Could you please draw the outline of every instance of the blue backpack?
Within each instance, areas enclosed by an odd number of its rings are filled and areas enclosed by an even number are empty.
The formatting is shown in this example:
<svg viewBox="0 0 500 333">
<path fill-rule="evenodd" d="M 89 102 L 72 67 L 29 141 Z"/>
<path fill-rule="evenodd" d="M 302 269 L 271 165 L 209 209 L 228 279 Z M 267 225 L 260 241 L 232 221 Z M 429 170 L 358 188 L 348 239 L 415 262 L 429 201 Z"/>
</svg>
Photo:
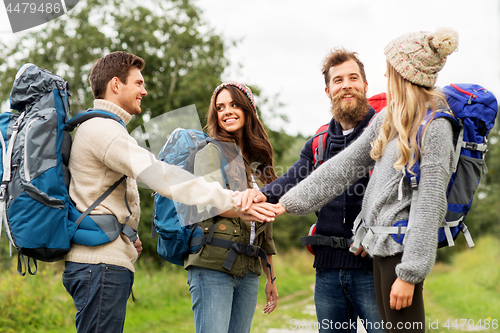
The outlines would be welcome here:
<svg viewBox="0 0 500 333">
<path fill-rule="evenodd" d="M 200 244 L 193 246 L 190 244 L 194 238 L 199 239 L 203 237 L 203 233 L 201 229 L 195 222 L 199 222 L 197 212 L 197 207 L 178 203 L 155 192 L 153 219 L 152 239 L 157 232 L 159 236 L 157 250 L 160 257 L 169 262 L 174 264 L 183 266 L 184 262 L 183 259 L 187 254 L 196 252 L 200 248 Z M 176 165 L 193 173 L 194 171 L 194 159 L 197 152 L 203 148 L 210 142 L 218 144 L 215 140 L 209 138 L 207 134 L 199 130 L 177 128 L 172 133 L 158 155 L 158 159 L 172 165 Z M 225 174 L 225 168 L 227 164 L 223 156 L 222 171 L 225 184 L 227 184 L 227 180 Z"/>
<path fill-rule="evenodd" d="M 475 192 L 479 184 L 482 172 L 486 170 L 485 158 L 487 150 L 487 136 L 494 126 L 498 110 L 498 104 L 496 98 L 491 92 L 476 84 L 452 84 L 442 88 L 453 115 L 440 110 L 435 113 L 433 119 L 443 117 L 449 120 L 455 129 L 455 169 L 451 177 L 447 191 L 447 213 L 438 230 L 438 247 L 454 246 L 454 241 L 461 231 L 464 235 L 469 247 L 473 247 L 474 243 L 464 220 L 471 207 Z M 405 171 L 406 178 L 413 188 L 412 202 L 410 209 L 409 220 L 398 221 L 393 227 L 359 228 L 361 224 L 361 216 L 355 222 L 353 230 L 357 230 L 351 251 L 355 252 L 360 243 L 368 244 L 374 233 L 390 233 L 396 242 L 404 244 L 404 234 L 410 230 L 415 213 L 414 209 L 418 200 L 418 185 L 420 177 L 419 161 L 410 170 L 415 174 Z M 430 112 L 421 126 L 416 140 L 419 144 L 422 131 L 426 123 L 431 120 L 432 115 Z"/>
<path fill-rule="evenodd" d="M 0 214 L 4 228 L 10 242 L 18 251 L 18 272 L 25 276 L 25 265 L 30 274 L 36 274 L 36 260 L 52 262 L 63 259 L 70 248 L 71 242 L 87 245 L 99 245 L 110 241 L 115 236 L 116 222 L 107 215 L 98 217 L 96 223 L 88 214 L 126 178 L 120 179 L 83 214 L 79 212 L 71 202 L 68 191 L 70 176 L 67 168 L 71 146 L 71 131 L 81 122 L 94 117 L 103 117 L 118 120 L 125 126 L 119 117 L 109 112 L 92 110 L 81 112 L 68 121 L 70 110 L 68 96 L 70 95 L 68 85 L 62 78 L 32 64 L 25 64 L 18 71 L 10 96 L 11 108 L 19 112 L 5 112 L 0 114 L 0 143 L 2 151 L 0 155 L 0 176 L 2 180 L 0 187 Z M 35 272 L 31 270 L 30 257 L 35 267 Z M 103 231 L 101 225 L 106 225 Z"/>
</svg>

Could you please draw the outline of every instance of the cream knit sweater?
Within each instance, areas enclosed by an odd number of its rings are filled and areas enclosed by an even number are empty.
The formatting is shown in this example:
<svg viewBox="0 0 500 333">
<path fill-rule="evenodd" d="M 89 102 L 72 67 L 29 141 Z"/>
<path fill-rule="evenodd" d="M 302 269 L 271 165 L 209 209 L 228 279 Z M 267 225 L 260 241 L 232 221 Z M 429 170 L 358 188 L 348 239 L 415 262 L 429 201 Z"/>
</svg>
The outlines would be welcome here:
<svg viewBox="0 0 500 333">
<path fill-rule="evenodd" d="M 73 142 L 69 167 L 72 177 L 69 192 L 79 211 L 83 212 L 103 193 L 124 174 L 128 176 L 125 182 L 119 185 L 91 214 L 114 214 L 121 223 L 126 223 L 136 231 L 140 218 L 139 196 L 136 179 L 162 195 L 187 204 L 212 205 L 224 210 L 237 209 L 231 191 L 223 189 L 217 182 L 207 183 L 203 178 L 199 178 L 177 167 L 158 161 L 155 156 L 139 146 L 122 125 L 112 119 L 94 118 L 81 124 L 76 131 Z M 122 234 L 118 239 L 103 245 L 92 247 L 74 244 L 66 257 L 67 261 L 92 264 L 105 263 L 125 267 L 134 273 L 134 264 L 138 256 L 133 244 Z M 117 115 L 127 124 L 132 116 L 121 108 L 108 101 L 99 99 L 94 101 L 94 108 L 107 110 Z M 129 207 L 132 213 L 127 222 L 126 219 L 130 214 L 125 203 L 125 188 Z"/>
</svg>

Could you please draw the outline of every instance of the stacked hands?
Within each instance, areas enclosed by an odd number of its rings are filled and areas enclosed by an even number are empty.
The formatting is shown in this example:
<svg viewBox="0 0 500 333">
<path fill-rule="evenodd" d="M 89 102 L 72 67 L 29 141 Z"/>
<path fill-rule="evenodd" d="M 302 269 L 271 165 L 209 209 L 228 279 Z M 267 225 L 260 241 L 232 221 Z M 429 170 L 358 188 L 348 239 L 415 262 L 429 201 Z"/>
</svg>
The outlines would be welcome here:
<svg viewBox="0 0 500 333">
<path fill-rule="evenodd" d="M 277 217 L 287 212 L 281 203 L 275 204 L 267 203 L 267 198 L 261 191 L 254 189 L 249 189 L 243 192 L 236 191 L 233 195 L 238 206 L 240 218 L 246 221 L 267 222 L 272 222 Z"/>
</svg>

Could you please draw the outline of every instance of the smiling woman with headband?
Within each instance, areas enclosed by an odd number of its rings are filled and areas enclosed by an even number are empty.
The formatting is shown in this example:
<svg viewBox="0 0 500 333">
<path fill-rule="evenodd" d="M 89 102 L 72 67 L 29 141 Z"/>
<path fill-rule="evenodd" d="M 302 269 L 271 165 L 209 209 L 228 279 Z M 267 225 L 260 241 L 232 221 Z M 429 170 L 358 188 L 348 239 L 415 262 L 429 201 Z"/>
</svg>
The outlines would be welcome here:
<svg viewBox="0 0 500 333">
<path fill-rule="evenodd" d="M 248 214 L 234 211 L 226 211 L 199 223 L 205 235 L 209 235 L 211 240 L 206 242 L 197 253 L 191 254 L 185 261 L 185 267 L 188 271 L 188 284 L 192 299 L 196 333 L 216 332 L 249 333 L 256 305 L 259 286 L 259 276 L 263 269 L 267 279 L 266 288 L 267 304 L 264 309 L 265 314 L 272 312 L 277 305 L 278 295 L 272 272 L 272 255 L 276 254 L 272 230 L 272 223 L 252 221 Z M 244 84 L 233 82 L 226 82 L 216 88 L 212 97 L 207 117 L 207 133 L 218 143 L 209 143 L 196 154 L 194 172 L 197 176 L 204 176 L 207 181 L 218 181 L 223 187 L 226 179 L 230 189 L 242 191 L 248 188 L 259 188 L 277 178 L 273 166 L 273 150 L 263 126 L 257 116 L 257 109 L 252 91 Z M 199 211 L 207 210 L 211 207 L 200 207 Z M 223 167 L 226 160 L 227 167 Z"/>
</svg>

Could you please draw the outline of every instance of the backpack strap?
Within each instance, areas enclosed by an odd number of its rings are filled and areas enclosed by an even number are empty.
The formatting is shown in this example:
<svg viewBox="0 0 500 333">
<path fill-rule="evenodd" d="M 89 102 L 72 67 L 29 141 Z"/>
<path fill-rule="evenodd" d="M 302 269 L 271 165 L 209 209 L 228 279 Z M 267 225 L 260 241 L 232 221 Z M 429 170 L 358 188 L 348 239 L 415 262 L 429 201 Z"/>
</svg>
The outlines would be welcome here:
<svg viewBox="0 0 500 333">
<path fill-rule="evenodd" d="M 367 227 L 364 223 L 362 216 L 362 213 L 360 213 L 354 222 L 353 227 L 353 231 L 354 237 L 352 245 L 349 250 L 353 253 L 356 253 L 361 246 L 368 250 L 370 242 L 376 233 L 386 233 L 395 235 L 397 240 L 399 239 L 403 239 L 404 235 L 407 231 L 407 226 L 400 223 L 396 225 L 389 227 L 380 226 L 374 227 Z"/>
<path fill-rule="evenodd" d="M 313 155 L 314 169 L 318 168 L 323 162 L 324 158 L 324 154 L 328 132 L 329 124 L 325 124 L 318 129 L 313 137 L 312 145 Z"/>
<path fill-rule="evenodd" d="M 222 145 L 216 140 L 209 137 L 206 140 L 207 144 L 210 143 L 212 143 L 218 146 L 222 153 L 221 171 L 223 178 L 224 183 L 223 188 L 225 188 L 229 183 L 229 181 L 226 173 L 226 169 L 228 165 L 227 159 L 226 159 Z"/>
<path fill-rule="evenodd" d="M 326 246 L 334 248 L 347 249 L 352 243 L 353 245 L 353 240 L 348 238 L 332 236 L 328 236 L 317 234 L 309 236 L 305 236 L 300 238 L 302 246 Z"/>
<path fill-rule="evenodd" d="M 253 257 L 259 257 L 266 262 L 266 267 L 269 268 L 271 276 L 271 283 L 273 283 L 276 278 L 273 278 L 271 266 L 268 261 L 266 252 L 261 248 L 255 245 L 232 241 L 220 238 L 214 237 L 215 224 L 214 222 L 211 226 L 208 234 L 200 237 L 194 237 L 190 239 L 188 248 L 206 245 L 214 246 L 230 250 L 223 264 L 223 268 L 230 271 L 238 254 L 244 254 Z M 192 173 L 194 172 L 194 160 L 197 152 L 210 143 L 217 145 L 222 154 L 221 171 L 225 188 L 228 184 L 228 180 L 226 172 L 227 162 L 222 145 L 216 140 L 208 137 L 198 145 L 195 151 L 191 152 L 186 163 L 186 170 Z"/>
<path fill-rule="evenodd" d="M 117 181 L 106 191 L 92 204 L 82 213 L 75 223 L 79 225 L 85 217 L 86 216 L 92 211 L 107 197 L 128 177 L 124 175 Z"/>
<path fill-rule="evenodd" d="M 350 248 L 350 252 L 355 253 L 361 245 L 361 243 L 366 234 L 366 230 L 363 226 L 363 217 L 362 212 L 360 212 L 353 223 L 353 227 L 352 232 L 354 236 L 353 237 L 353 243 L 351 247 Z"/>
<path fill-rule="evenodd" d="M 19 115 L 14 124 L 12 128 L 12 132 L 6 152 L 6 155 L 3 162 L 4 167 L 2 181 L 2 187 L 7 186 L 6 183 L 10 182 L 11 178 L 11 163 L 13 150 L 15 141 L 19 131 L 19 128 L 26 114 L 23 110 Z M 0 200 L 5 196 L 3 189 L 0 194 Z"/>
<path fill-rule="evenodd" d="M 419 196 L 418 187 L 420 176 L 419 162 L 417 158 L 417 162 L 412 167 L 410 172 L 408 168 L 404 168 L 399 191 L 401 197 L 402 191 L 402 182 L 406 177 L 412 188 L 412 196 L 408 221 L 398 221 L 394 226 L 386 227 L 373 227 L 367 228 L 363 226 L 365 232 L 360 232 L 361 242 L 355 240 L 355 245 L 360 243 L 367 248 L 374 235 L 378 233 L 388 234 L 392 234 L 396 241 L 404 245 L 406 244 L 407 237 L 400 237 L 409 233 L 416 218 L 416 208 Z M 455 144 L 454 163 L 455 163 L 453 172 L 455 172 L 457 167 L 462 147 L 464 147 L 463 138 L 463 128 L 460 120 L 445 111 L 451 109 L 444 109 L 435 113 L 432 119 L 443 117 L 449 120 L 455 128 L 459 129 L 454 138 Z M 449 221 L 443 220 L 439 227 L 443 228 L 449 247 L 454 245 L 451 228 L 458 226 L 464 218 L 463 215 L 459 220 L 453 221 Z M 473 248 L 474 244 L 466 225 L 462 223 L 462 230 L 469 246 Z M 431 118 L 431 112 L 429 111 L 428 115 L 421 126 L 417 135 L 417 142 L 420 146 L 421 142 L 422 132 L 425 125 Z M 411 147 L 411 159 L 413 159 L 415 154 Z"/>
<path fill-rule="evenodd" d="M 2 136 L 2 146 L 3 174 L 0 186 L 0 232 L 1 230 L 1 225 L 4 224 L 5 226 L 5 231 L 9 239 L 11 245 L 13 245 L 17 247 L 12 236 L 9 226 L 7 222 L 7 208 L 6 203 L 7 188 L 8 184 L 11 180 L 11 164 L 14 144 L 19 131 L 20 125 L 25 116 L 25 111 L 22 111 L 19 115 L 14 124 L 12 129 L 12 133 L 8 143 L 7 149 L 5 149 L 5 143 Z M 12 256 L 12 250 L 11 253 Z"/>
<path fill-rule="evenodd" d="M 455 148 L 454 159 L 454 167 L 452 173 L 456 171 L 458 165 L 459 159 L 461 152 L 461 148 L 473 149 L 469 147 L 469 145 L 479 147 L 481 148 L 473 150 L 477 150 L 486 151 L 486 144 L 466 143 L 463 140 L 463 136 L 464 132 L 462 123 L 461 119 L 455 117 L 449 113 L 445 112 L 446 111 L 452 112 L 451 108 L 448 108 L 437 111 L 432 119 L 443 118 L 448 119 L 456 131 L 454 138 Z M 420 132 L 423 126 L 421 126 Z"/>
<path fill-rule="evenodd" d="M 108 119 L 112 119 L 118 122 L 126 129 L 126 126 L 122 119 L 117 115 L 105 110 L 88 108 L 90 109 L 78 111 L 66 124 L 64 129 L 70 132 L 74 130 L 78 125 L 90 119 L 97 117 Z M 101 229 L 106 230 L 117 230 L 123 233 L 133 242 L 137 239 L 137 231 L 135 231 L 129 226 L 125 224 L 116 225 L 116 218 L 114 219 L 100 219 L 98 224 Z M 79 225 L 86 216 L 88 215 L 122 183 L 128 176 L 124 175 L 102 194 L 86 211 L 81 214 L 75 223 Z M 128 220 L 132 214 L 128 204 L 126 190 L 125 191 L 125 204 L 130 214 L 126 219 Z"/>
<path fill-rule="evenodd" d="M 18 254 L 18 258 L 17 271 L 21 276 L 25 276 L 27 272 L 31 275 L 35 275 L 37 272 L 37 259 L 35 259 L 29 256 L 25 256 L 22 252 L 22 249 L 19 249 Z M 32 269 L 32 265 L 34 266 L 34 272 Z M 30 260 L 31 262 L 32 264 L 30 264 Z"/>
<path fill-rule="evenodd" d="M 220 149 L 222 158 L 221 165 L 221 171 L 223 179 L 223 183 L 222 187 L 225 188 L 229 184 L 226 172 L 226 169 L 228 164 L 224 152 L 222 145 L 216 140 L 208 137 L 203 141 L 202 141 L 196 146 L 196 150 L 190 153 L 185 165 L 185 169 L 190 172 L 194 174 L 194 164 L 195 158 L 197 153 L 204 148 L 210 143 L 216 145 Z M 196 143 L 195 139 L 193 139 Z"/>
<path fill-rule="evenodd" d="M 70 107 L 69 103 L 68 96 L 72 96 L 71 95 L 68 82 L 66 82 L 56 81 L 57 85 L 59 89 L 58 90 L 60 96 L 63 103 L 63 107 L 65 111 L 65 121 L 69 120 L 68 119 L 68 115 L 70 114 Z"/>
<path fill-rule="evenodd" d="M 230 271 L 238 254 L 244 254 L 251 257 L 259 257 L 266 262 L 265 266 L 270 269 L 271 279 L 271 283 L 273 283 L 276 277 L 273 278 L 271 266 L 268 261 L 266 252 L 261 248 L 255 245 L 232 241 L 220 238 L 213 237 L 215 226 L 213 223 L 208 234 L 201 237 L 195 237 L 191 239 L 189 247 L 208 245 L 224 248 L 230 250 L 223 264 L 223 268 Z"/>
<path fill-rule="evenodd" d="M 122 119 L 117 115 L 108 111 L 99 109 L 95 109 L 89 108 L 90 109 L 78 111 L 65 125 L 64 129 L 70 132 L 74 130 L 78 125 L 87 120 L 97 117 L 116 120 L 118 122 L 124 127 L 126 128 L 126 126 Z"/>
<path fill-rule="evenodd" d="M 391 234 L 398 243 L 404 244 L 405 234 L 408 234 L 407 220 L 403 221 L 398 221 L 394 226 L 387 226 L 367 227 L 363 225 L 358 231 L 355 236 L 355 239 L 353 245 L 350 250 L 351 252 L 355 253 L 360 244 L 367 249 L 369 248 L 369 244 L 375 233 L 376 234 Z M 443 221 L 438 227 L 443 229 L 449 246 L 454 246 L 454 241 L 450 229 L 457 226 L 461 225 L 460 229 L 464 235 L 464 236 L 469 247 L 473 247 L 475 246 L 467 226 L 463 222 L 464 216 L 458 220 L 454 221 Z"/>
<path fill-rule="evenodd" d="M 417 174 L 414 174 L 408 173 L 403 170 L 403 172 L 407 175 L 407 179 L 409 177 L 410 184 L 412 188 L 412 196 L 408 221 L 406 232 L 407 233 L 410 231 L 411 227 L 414 222 L 416 214 L 416 209 L 418 198 L 419 193 L 418 188 L 418 183 L 420 175 L 420 171 L 419 169 Z M 405 245 L 408 238 L 409 237 L 405 237 L 403 240 L 403 245 Z M 411 150 L 411 155 L 414 156 L 415 154 L 413 149 L 409 149 Z M 400 232 L 400 230 L 398 234 L 399 236 Z M 415 165 L 419 166 L 417 164 L 417 163 Z"/>
<path fill-rule="evenodd" d="M 133 230 L 130 226 L 118 222 L 118 221 L 114 215 L 110 216 L 113 218 L 100 218 L 100 215 L 94 215 L 90 216 L 103 231 L 108 234 L 109 233 L 120 232 L 126 235 L 132 243 L 138 238 L 137 231 Z M 80 225 L 84 218 L 88 215 L 121 184 L 128 176 L 124 175 L 118 180 L 110 187 L 91 205 L 79 216 L 75 223 L 75 224 Z M 127 207 L 130 213 L 130 209 L 128 206 L 127 200 L 125 194 L 125 200 Z M 106 215 L 101 216 L 104 217 L 111 217 Z"/>
<path fill-rule="evenodd" d="M 463 138 L 463 129 L 458 119 L 451 114 L 445 111 L 451 111 L 451 109 L 447 108 L 445 109 L 439 110 L 432 115 L 432 111 L 429 110 L 427 115 L 424 120 L 424 123 L 421 125 L 417 134 L 417 144 L 421 145 L 423 129 L 427 123 L 438 118 L 445 118 L 449 120 L 453 126 L 460 128 L 457 137 L 453 140 L 457 141 L 454 156 L 454 163 L 455 163 L 453 172 L 455 172 L 458 164 Z M 412 166 L 411 171 L 413 172 L 408 172 L 406 167 L 403 171 L 412 188 L 412 197 L 406 234 L 410 231 L 413 224 L 414 224 L 416 213 L 416 208 L 419 194 L 418 189 L 418 185 L 420 178 L 419 160 L 417 157 L 417 162 Z M 453 246 L 454 243 L 449 224 L 444 223 L 444 229 L 448 242 L 449 246 Z M 411 147 L 411 158 L 414 158 L 415 154 L 414 150 Z M 405 245 L 408 238 L 406 236 L 403 240 L 402 244 Z"/>
</svg>

